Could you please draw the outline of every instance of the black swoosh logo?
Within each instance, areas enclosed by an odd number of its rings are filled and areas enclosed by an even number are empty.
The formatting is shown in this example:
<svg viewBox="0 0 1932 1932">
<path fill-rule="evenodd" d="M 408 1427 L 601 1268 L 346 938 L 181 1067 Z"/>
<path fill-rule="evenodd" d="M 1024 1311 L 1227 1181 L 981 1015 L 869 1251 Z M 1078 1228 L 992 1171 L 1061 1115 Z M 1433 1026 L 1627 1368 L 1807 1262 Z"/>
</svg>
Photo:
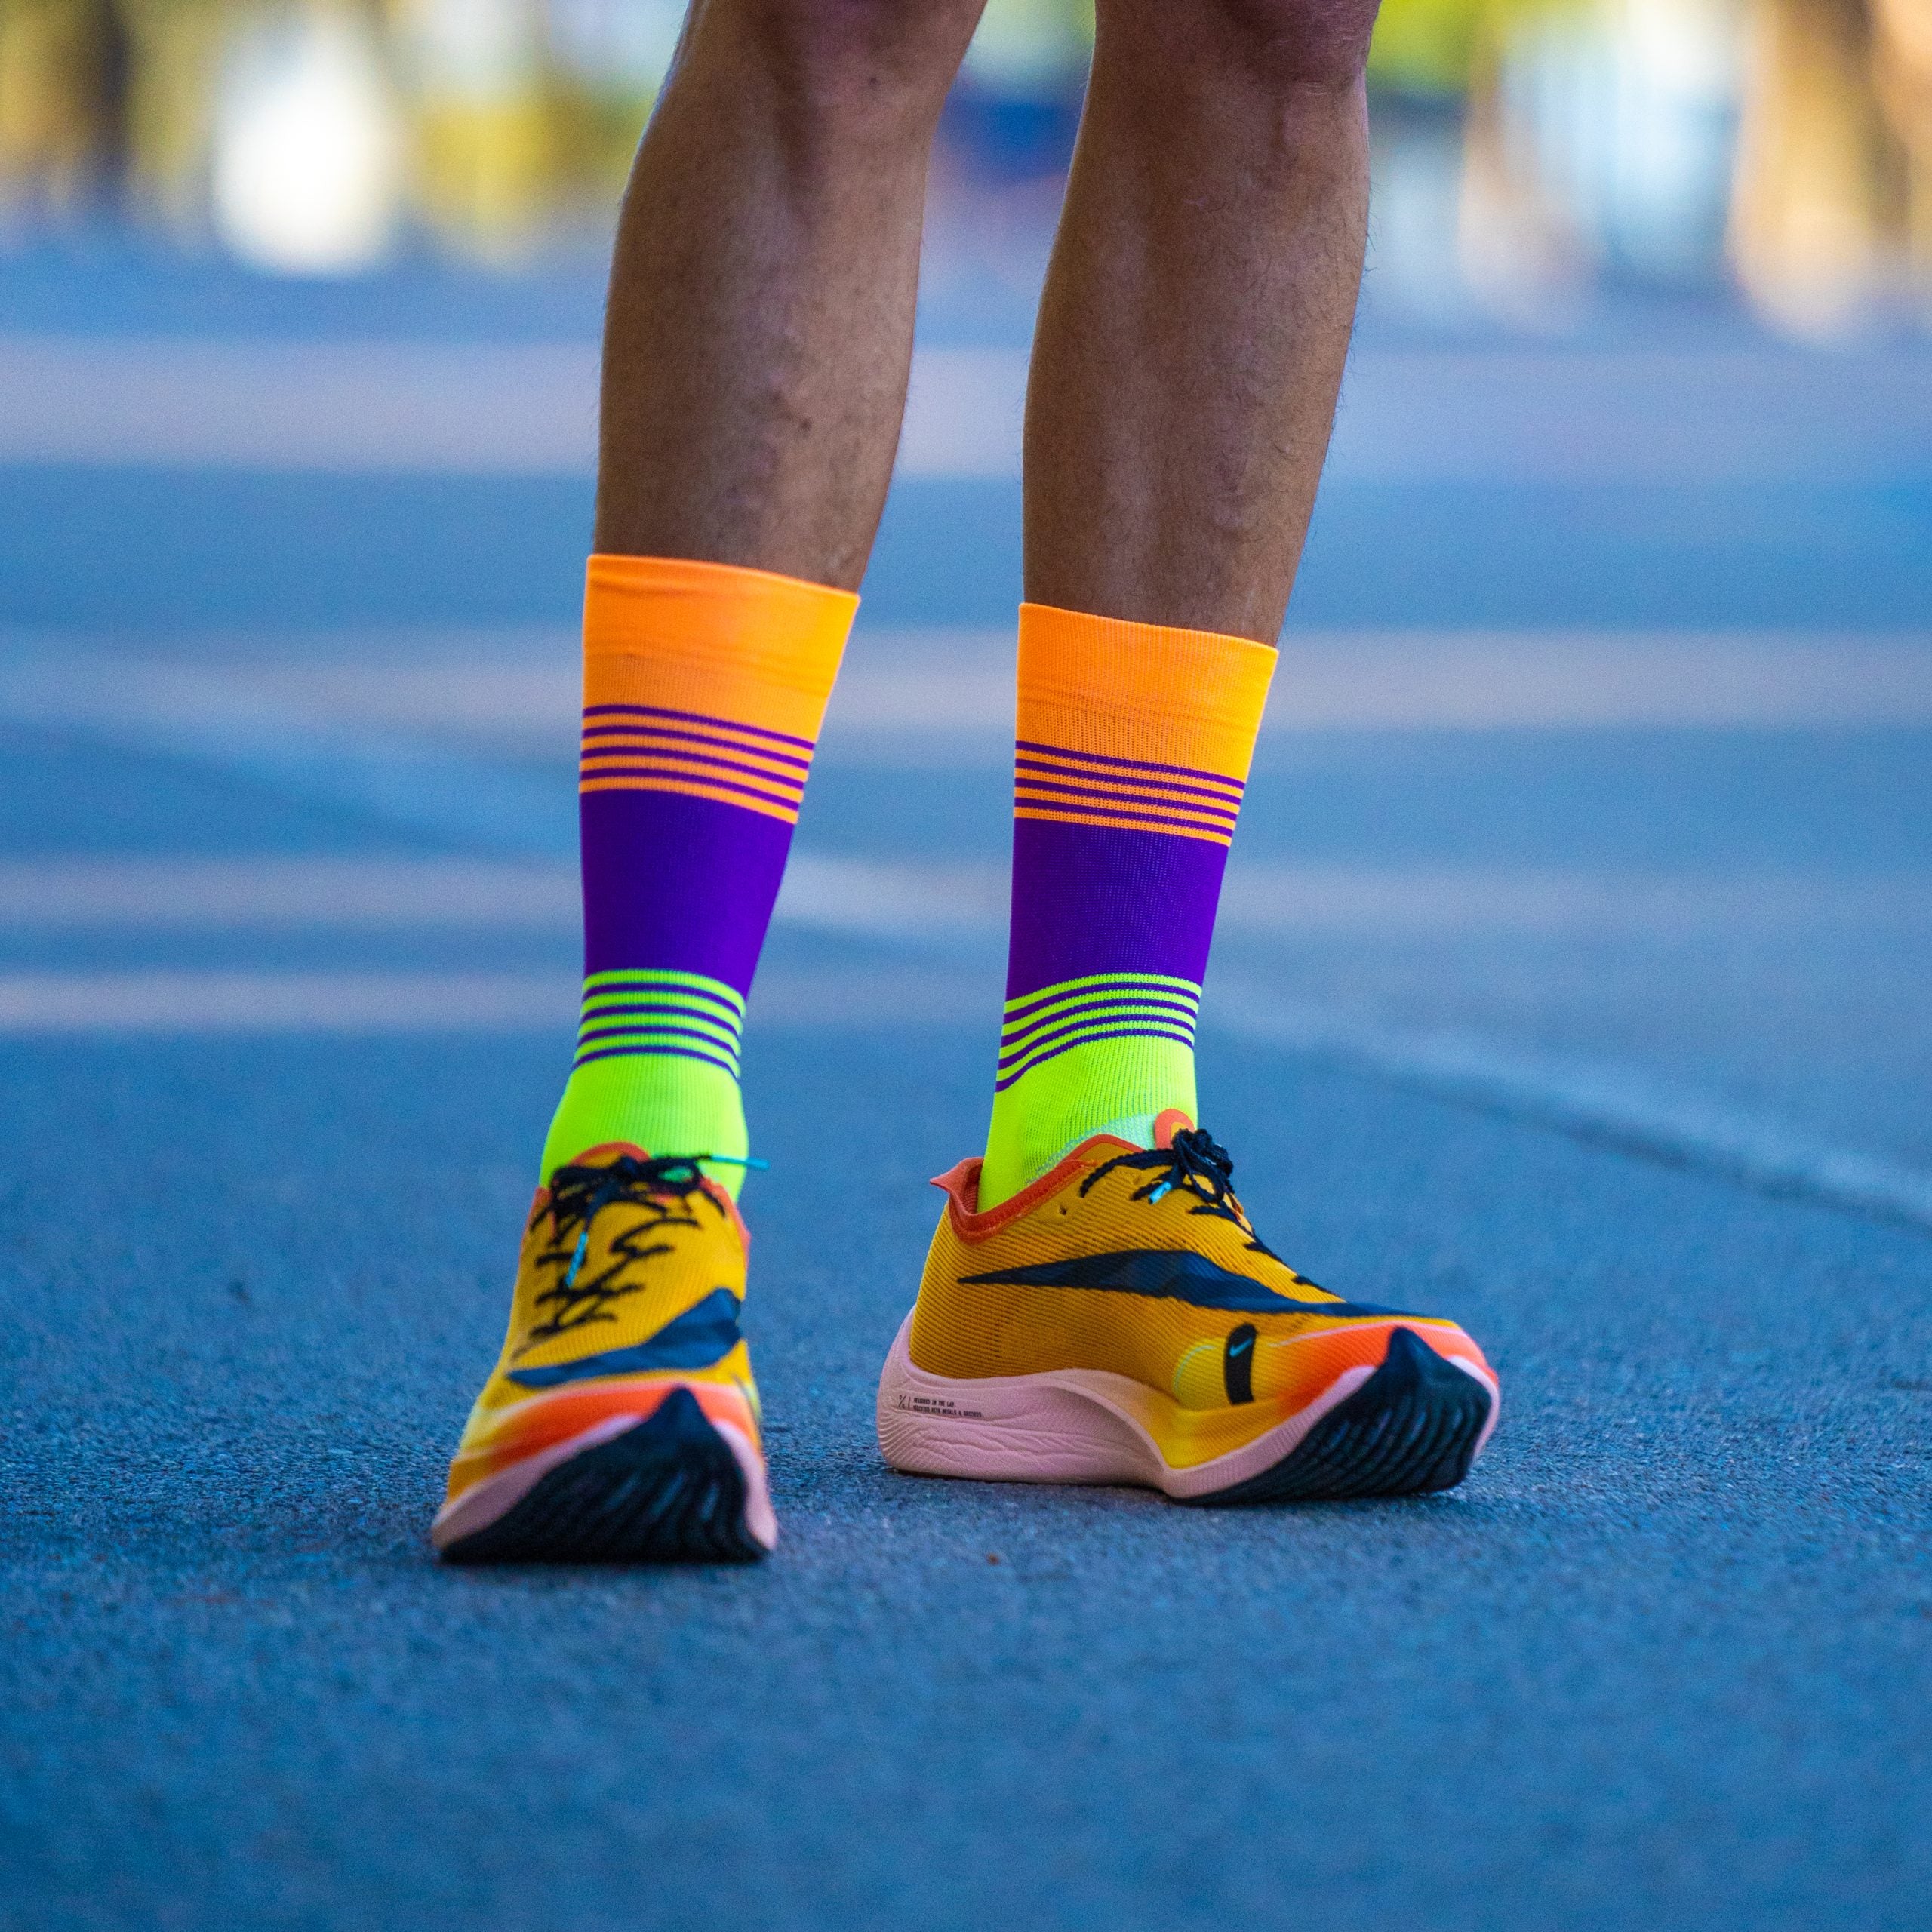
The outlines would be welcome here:
<svg viewBox="0 0 1932 1932">
<path fill-rule="evenodd" d="M 1252 1323 L 1242 1323 L 1230 1333 L 1225 1347 L 1223 1362 L 1224 1387 L 1229 1404 L 1246 1404 L 1253 1401 L 1252 1374 L 1257 1331 Z"/>
<path fill-rule="evenodd" d="M 1306 1302 L 1281 1294 L 1249 1277 L 1225 1269 L 1192 1250 L 1121 1251 L 961 1277 L 962 1284 L 998 1284 L 1096 1290 L 1180 1301 L 1191 1306 L 1234 1312 L 1316 1315 L 1332 1318 L 1383 1318 L 1403 1315 L 1403 1311 L 1345 1301 Z"/>
<path fill-rule="evenodd" d="M 742 1303 L 730 1291 L 719 1287 L 642 1343 L 586 1356 L 565 1363 L 511 1371 L 507 1379 L 525 1387 L 542 1389 L 599 1377 L 654 1371 L 709 1367 L 724 1358 L 741 1338 L 737 1317 Z"/>
</svg>

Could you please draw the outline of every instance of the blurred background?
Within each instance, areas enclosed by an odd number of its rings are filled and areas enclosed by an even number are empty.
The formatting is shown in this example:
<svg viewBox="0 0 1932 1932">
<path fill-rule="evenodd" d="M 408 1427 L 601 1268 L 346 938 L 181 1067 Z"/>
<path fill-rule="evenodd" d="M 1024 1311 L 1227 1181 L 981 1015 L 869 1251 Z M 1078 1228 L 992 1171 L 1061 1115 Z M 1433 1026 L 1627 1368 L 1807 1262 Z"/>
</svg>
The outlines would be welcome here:
<svg viewBox="0 0 1932 1932">
<path fill-rule="evenodd" d="M 1478 1060 L 1552 1052 L 1684 1090 L 1682 1121 L 1737 1103 L 1735 1134 L 1932 1164 L 1932 1020 L 1908 994 L 1932 934 L 1926 733 L 1932 706 L 1932 5 L 1927 0 L 1386 0 L 1372 56 L 1374 185 L 1365 304 L 1262 760 L 1284 774 L 1248 815 L 1220 957 L 1301 1004 L 1307 1037 L 1475 1040 Z M 13 734 L 0 819 L 11 851 L 14 1026 L 168 1025 L 211 995 L 192 972 L 149 1014 L 128 972 L 346 961 L 408 962 L 412 904 L 383 866 L 433 857 L 551 866 L 552 897 L 525 902 L 525 874 L 438 873 L 463 912 L 443 961 L 569 975 L 574 617 L 588 525 L 603 269 L 624 173 L 679 32 L 679 0 L 0 0 L 0 728 Z M 940 131 L 910 405 L 897 477 L 786 914 L 997 966 L 1011 614 L 1019 586 L 1019 430 L 1032 313 L 1075 134 L 1094 26 L 1085 0 L 991 0 Z M 257 986 L 277 1026 L 377 1026 L 457 1008 L 275 982 Z M 1909 1162 L 1887 1196 L 1932 1196 Z M 242 934 L 308 918 L 307 940 Z M 98 964 L 118 992 L 60 977 Z M 519 906 L 550 904 L 540 940 Z"/>
<path fill-rule="evenodd" d="M 1023 1923 L 1071 1884 L 1110 1927 L 1266 1921 L 1283 1883 L 1324 1923 L 1806 1927 L 1924 1921 L 1924 1672 L 1932 999 L 1932 0 L 1386 0 L 1374 57 L 1374 194 L 1364 312 L 1229 876 L 1203 1011 L 1203 1103 L 1262 1226 L 1318 1281 L 1467 1321 L 1506 1375 L 1511 1417 L 1460 1500 L 1330 1518 L 1163 1517 L 1130 1497 L 901 1484 L 875 1462 L 870 1390 L 931 1227 L 921 1181 L 974 1146 L 988 1108 L 1004 966 L 1022 404 L 1033 312 L 1075 127 L 1091 23 L 1077 0 L 989 0 L 934 167 L 911 400 L 892 493 L 750 1013 L 756 1339 L 789 1550 L 760 1577 L 569 1577 L 457 1589 L 421 1544 L 448 1444 L 486 1366 L 580 989 L 574 770 L 604 266 L 623 175 L 679 26 L 676 0 L 0 0 L 0 1290 L 10 1341 L 0 1424 L 0 1564 L 8 1577 L 0 1904 L 63 1926 L 634 1924 L 641 1872 L 678 1924 Z M 1244 1832 L 1256 1786 L 1324 1798 Z"/>
<path fill-rule="evenodd" d="M 1932 5 L 1927 0 L 1386 0 L 1372 57 L 1374 188 L 1364 312 L 1290 629 L 1216 968 L 1309 1048 L 1524 1091 L 1785 1174 L 1875 1161 L 1881 1195 L 1932 1210 L 1932 1010 L 1919 987 L 1932 923 Z M 198 1032 L 220 1023 L 308 1034 L 469 1025 L 553 1034 L 570 1008 L 577 606 L 589 526 L 603 270 L 622 180 L 679 32 L 678 0 L 0 0 L 0 1030 Z M 1032 318 L 1076 125 L 1093 22 L 1083 0 L 991 0 L 940 131 L 911 398 L 895 483 L 774 952 L 850 943 L 918 1011 L 990 1016 L 998 968 L 1022 403 Z M 921 974 L 944 970 L 980 990 L 920 1006 Z"/>
<path fill-rule="evenodd" d="M 1602 288 L 1734 288 L 1779 327 L 1810 335 L 1871 325 L 1924 326 L 1932 309 L 1932 13 L 1921 0 L 1386 0 L 1375 45 L 1377 193 L 1375 301 L 1429 314 L 1469 307 L 1526 320 L 1561 317 Z M 678 0 L 8 0 L 0 12 L 0 238 L 14 251 L 120 234 L 192 257 L 218 254 L 270 274 L 349 275 L 415 257 L 516 269 L 600 257 L 632 146 L 669 62 L 682 14 Z M 942 137 L 939 211 L 958 222 L 1038 228 L 1070 148 L 1093 22 L 1084 0 L 992 0 Z"/>
</svg>

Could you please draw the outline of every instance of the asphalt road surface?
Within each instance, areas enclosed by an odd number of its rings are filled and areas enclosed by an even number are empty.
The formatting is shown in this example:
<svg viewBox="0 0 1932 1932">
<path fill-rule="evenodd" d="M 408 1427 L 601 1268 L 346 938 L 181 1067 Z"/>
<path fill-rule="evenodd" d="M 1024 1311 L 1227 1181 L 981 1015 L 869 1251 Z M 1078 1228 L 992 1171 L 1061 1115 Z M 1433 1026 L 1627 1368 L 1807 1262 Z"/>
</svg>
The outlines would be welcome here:
<svg viewBox="0 0 1932 1932">
<path fill-rule="evenodd" d="M 0 1440 L 0 1926 L 26 1927 L 1363 1927 L 1508 1931 L 1925 1927 L 1932 1894 L 1932 356 L 1908 343 L 1801 352 L 1718 313 L 1616 312 L 1561 344 L 1366 330 L 1232 876 L 1202 1034 L 1206 1112 L 1265 1233 L 1318 1281 L 1463 1321 L 1503 1375 L 1501 1430 L 1460 1491 L 1398 1503 L 1206 1513 L 1136 1493 L 933 1483 L 886 1471 L 872 1440 L 872 1390 L 938 1205 L 921 1182 L 977 1145 L 997 1029 L 1017 494 L 998 438 L 947 438 L 1011 402 L 1017 340 L 998 318 L 931 315 L 932 410 L 894 506 L 752 1013 L 752 1342 L 768 1404 L 780 1549 L 755 1571 L 444 1572 L 424 1541 L 450 1444 L 499 1338 L 518 1223 L 568 1044 L 574 980 L 571 632 L 587 500 L 570 437 L 505 419 L 459 460 L 379 434 L 400 361 L 349 358 L 375 427 L 170 415 L 182 345 L 245 345 L 266 395 L 318 344 L 556 349 L 566 388 L 595 311 L 581 290 L 494 293 L 420 278 L 298 296 L 186 272 L 48 261 L 22 269 L 0 325 L 0 371 L 96 368 L 144 427 L 128 455 L 78 402 L 0 454 L 0 1287 L 8 1320 Z M 445 439 L 503 364 L 450 359 Z"/>
</svg>

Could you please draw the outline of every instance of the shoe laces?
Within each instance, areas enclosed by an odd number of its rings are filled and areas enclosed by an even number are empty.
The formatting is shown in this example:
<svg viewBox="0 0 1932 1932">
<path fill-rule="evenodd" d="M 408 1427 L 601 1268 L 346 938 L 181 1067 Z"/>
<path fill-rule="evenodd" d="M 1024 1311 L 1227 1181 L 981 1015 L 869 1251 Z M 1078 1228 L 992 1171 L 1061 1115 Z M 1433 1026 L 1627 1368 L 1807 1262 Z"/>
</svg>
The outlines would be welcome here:
<svg viewBox="0 0 1932 1932">
<path fill-rule="evenodd" d="M 1104 1162 L 1084 1180 L 1078 1191 L 1082 1196 L 1105 1175 L 1117 1168 L 1149 1171 L 1151 1178 L 1131 1192 L 1130 1199 L 1155 1203 L 1172 1191 L 1185 1191 L 1196 1198 L 1189 1214 L 1212 1215 L 1232 1221 L 1247 1238 L 1247 1251 L 1279 1263 L 1297 1284 L 1329 1293 L 1294 1269 L 1260 1237 L 1232 1189 L 1233 1158 L 1203 1130 L 1190 1128 L 1176 1134 L 1168 1147 L 1131 1152 Z"/>
<path fill-rule="evenodd" d="M 1082 1181 L 1079 1192 L 1083 1197 L 1102 1177 L 1117 1169 L 1146 1171 L 1149 1178 L 1132 1191 L 1129 1198 L 1153 1204 L 1177 1189 L 1194 1196 L 1197 1204 L 1187 1211 L 1214 1215 L 1231 1220 L 1252 1237 L 1254 1232 L 1232 1189 L 1232 1157 L 1204 1130 L 1196 1128 L 1176 1132 L 1168 1146 L 1130 1152 L 1103 1162 Z"/>
<path fill-rule="evenodd" d="M 548 1206 L 553 1242 L 537 1257 L 538 1265 L 560 1268 L 557 1284 L 535 1297 L 535 1306 L 549 1313 L 529 1332 L 528 1343 L 586 1325 L 617 1321 L 610 1304 L 642 1288 L 644 1282 L 626 1274 L 675 1248 L 671 1230 L 702 1226 L 694 1210 L 694 1197 L 707 1198 L 698 1157 L 645 1158 L 625 1155 L 605 1165 L 565 1164 L 552 1171 Z M 608 1263 L 594 1275 L 583 1273 L 594 1220 L 605 1208 L 618 1204 L 639 1211 L 645 1218 L 622 1232 L 610 1243 Z"/>
</svg>

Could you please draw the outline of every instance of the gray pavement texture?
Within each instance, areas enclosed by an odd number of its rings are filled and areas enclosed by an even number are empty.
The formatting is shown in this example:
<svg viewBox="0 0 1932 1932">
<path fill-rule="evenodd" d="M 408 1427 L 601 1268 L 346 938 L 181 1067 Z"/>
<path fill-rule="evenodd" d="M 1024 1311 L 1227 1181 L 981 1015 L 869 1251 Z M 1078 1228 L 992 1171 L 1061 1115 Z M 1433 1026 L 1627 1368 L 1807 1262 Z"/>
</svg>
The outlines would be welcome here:
<svg viewBox="0 0 1932 1932">
<path fill-rule="evenodd" d="M 1644 1138 L 1594 1115 L 1582 1067 L 1831 1160 L 1872 1159 L 1932 1202 L 1924 960 L 1932 930 L 1932 728 L 1869 707 L 1857 715 L 1539 729 L 1329 729 L 1265 740 L 1206 998 L 1203 1091 L 1263 1231 L 1318 1281 L 1463 1320 L 1503 1374 L 1503 1427 L 1461 1491 L 1403 1503 L 1198 1512 L 1136 1493 L 935 1483 L 891 1474 L 872 1443 L 872 1390 L 938 1206 L 921 1180 L 972 1150 L 986 1115 L 1001 956 L 998 924 L 788 918 L 775 929 L 748 1044 L 755 1244 L 747 1324 L 768 1404 L 780 1547 L 751 1571 L 444 1572 L 424 1540 L 450 1447 L 500 1332 L 517 1229 L 567 1046 L 574 936 L 564 927 L 171 920 L 60 925 L 0 902 L 0 1927 L 134 1929 L 1301 1926 L 1518 1932 L 1932 1927 L 1932 1234 L 1925 1214 L 1854 1212 L 1846 1189 L 1780 1198 L 1777 1163 L 1723 1162 L 1724 1134 Z M 89 719 L 117 664 L 461 666 L 466 651 L 553 650 L 475 626 L 568 626 L 581 567 L 578 485 L 20 467 L 0 474 L 0 860 L 57 882 L 78 865 L 474 860 L 522 798 L 566 831 L 570 749 L 471 743 L 457 765 L 391 764 L 376 804 L 349 752 Z M 1927 641 L 1932 424 L 1915 466 L 1688 485 L 1352 482 L 1326 499 L 1297 614 L 1346 653 L 1351 628 L 1669 634 L 1691 662 L 1699 632 Z M 0 333 L 581 334 L 595 300 L 435 281 L 294 294 L 202 271 L 29 263 Z M 799 853 L 971 895 L 1001 864 L 1007 825 L 1002 743 L 832 734 L 814 781 Z M 134 979 L 380 971 L 551 975 L 555 1019 L 451 1031 L 129 1021 Z M 896 497 L 865 618 L 915 654 L 918 627 L 1009 622 L 1018 523 L 1010 485 L 920 483 Z M 1456 1087 L 1429 1044 L 1449 1036 L 1536 1078 Z M 1615 340 L 1743 340 L 1733 321 L 1621 317 Z M 58 718 L 20 697 L 65 654 L 82 700 Z"/>
<path fill-rule="evenodd" d="M 1139 1494 L 937 1484 L 887 1472 L 871 1440 L 870 1385 L 915 1280 L 933 1201 L 915 1178 L 951 1161 L 981 1104 L 982 1056 L 940 1037 L 761 1039 L 755 1095 L 775 1171 L 759 1183 L 752 1333 L 770 1409 L 780 1549 L 758 1571 L 456 1576 L 435 1567 L 422 1540 L 452 1432 L 495 1344 L 509 1246 L 559 1046 L 16 1051 L 5 1075 L 12 1332 L 1 1915 L 17 1925 L 807 1925 L 1918 1926 L 1932 1873 L 1932 1578 L 1925 1569 L 1932 1269 L 1924 1239 L 1580 1149 L 1553 1136 L 1284 1066 L 1218 1055 L 1219 1128 L 1238 1146 L 1257 1212 L 1318 1277 L 1455 1313 L 1486 1341 L 1506 1378 L 1506 1425 L 1468 1485 L 1441 1500 L 1272 1512 L 1193 1512 Z"/>
</svg>

